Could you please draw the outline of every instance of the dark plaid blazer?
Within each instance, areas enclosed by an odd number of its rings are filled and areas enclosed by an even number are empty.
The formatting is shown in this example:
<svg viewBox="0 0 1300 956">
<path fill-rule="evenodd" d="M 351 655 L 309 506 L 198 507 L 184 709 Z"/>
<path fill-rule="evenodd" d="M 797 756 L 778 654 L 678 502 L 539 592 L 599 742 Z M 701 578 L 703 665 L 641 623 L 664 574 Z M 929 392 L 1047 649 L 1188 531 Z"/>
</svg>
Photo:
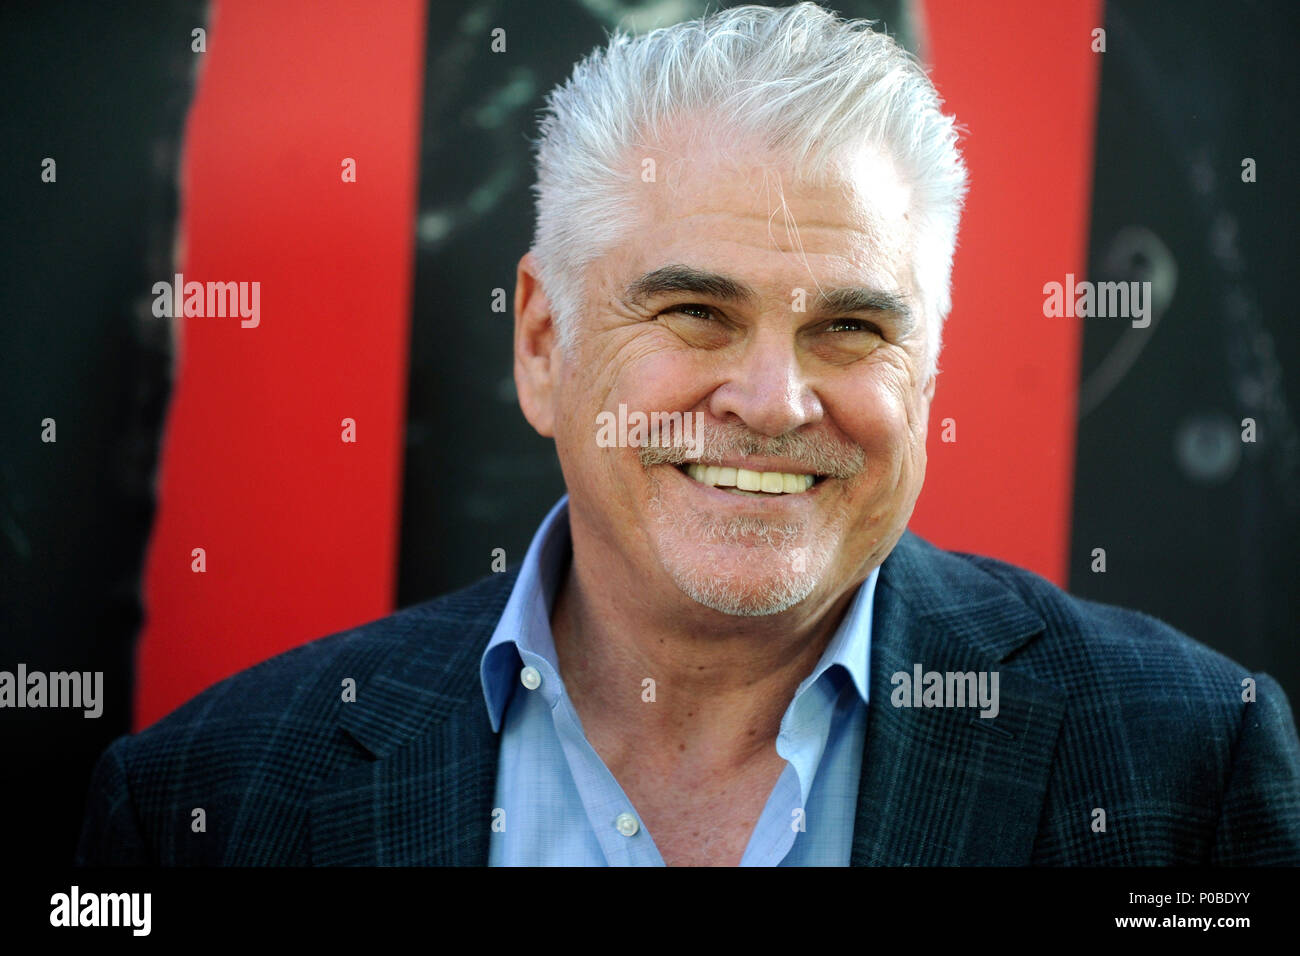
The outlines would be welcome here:
<svg viewBox="0 0 1300 956">
<path fill-rule="evenodd" d="M 1073 598 L 1037 576 L 991 559 L 941 551 L 908 532 L 882 566 L 875 598 L 868 718 L 851 858 L 854 865 L 1003 865 L 1300 864 L 1300 745 L 1284 692 L 1267 674 L 1255 674 L 1151 617 Z M 508 572 L 361 627 L 292 650 L 215 685 L 148 729 L 116 740 L 95 768 L 76 861 L 82 864 L 247 865 L 486 865 L 500 739 L 489 728 L 478 663 L 517 576 Z M 976 708 L 895 708 L 890 676 L 920 663 L 925 671 L 999 671 L 1000 713 L 981 719 Z M 342 681 L 356 679 L 356 702 L 342 701 Z M 205 810 L 206 832 L 192 832 L 195 808 Z M 1255 680 L 1255 701 L 1243 702 L 1243 678 Z"/>
</svg>

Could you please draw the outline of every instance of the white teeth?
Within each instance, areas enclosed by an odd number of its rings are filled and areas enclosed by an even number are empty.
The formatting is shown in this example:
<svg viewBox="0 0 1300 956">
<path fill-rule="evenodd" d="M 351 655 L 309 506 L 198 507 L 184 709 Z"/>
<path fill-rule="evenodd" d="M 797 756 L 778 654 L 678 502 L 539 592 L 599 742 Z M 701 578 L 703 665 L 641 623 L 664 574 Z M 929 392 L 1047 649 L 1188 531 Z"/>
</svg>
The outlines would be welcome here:
<svg viewBox="0 0 1300 956">
<path fill-rule="evenodd" d="M 751 493 L 784 494 L 804 493 L 814 485 L 816 479 L 814 475 L 773 472 L 761 472 L 740 468 L 710 465 L 690 464 L 686 470 L 690 477 L 707 485 L 723 488 L 734 488 L 739 491 Z"/>
</svg>

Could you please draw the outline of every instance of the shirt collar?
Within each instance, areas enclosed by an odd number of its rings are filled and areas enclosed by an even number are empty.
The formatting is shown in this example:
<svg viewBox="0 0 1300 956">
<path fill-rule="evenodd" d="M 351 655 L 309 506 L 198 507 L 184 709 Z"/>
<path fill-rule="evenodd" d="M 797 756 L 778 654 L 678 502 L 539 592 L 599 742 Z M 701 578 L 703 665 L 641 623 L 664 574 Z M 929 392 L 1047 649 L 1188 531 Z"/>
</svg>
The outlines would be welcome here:
<svg viewBox="0 0 1300 956">
<path fill-rule="evenodd" d="M 483 693 L 494 732 L 500 731 L 504 710 L 522 665 L 519 650 L 528 650 L 546 659 L 558 673 L 558 664 L 550 624 L 550 613 L 561 577 L 566 571 L 571 548 L 568 514 L 568 497 L 566 493 L 551 510 L 533 537 L 508 601 L 481 659 L 480 670 Z"/>
<path fill-rule="evenodd" d="M 545 659 L 558 672 L 558 662 L 550 626 L 550 614 L 562 575 L 566 572 L 572 549 L 568 517 L 568 497 L 566 493 L 550 511 L 534 535 L 505 608 L 481 658 L 480 674 L 484 698 L 494 733 L 500 731 L 505 709 L 522 664 L 521 651 L 529 651 Z M 799 685 L 796 700 L 836 665 L 848 673 L 864 705 L 868 699 L 868 670 L 874 594 L 879 571 L 876 567 L 858 589 L 844 617 L 812 673 Z"/>
<path fill-rule="evenodd" d="M 879 570 L 878 566 L 859 587 L 840 624 L 814 670 L 800 685 L 795 695 L 796 699 L 809 687 L 816 683 L 826 672 L 837 666 L 848 673 L 862 702 L 867 704 L 869 693 L 868 669 L 869 665 L 874 596 Z"/>
</svg>

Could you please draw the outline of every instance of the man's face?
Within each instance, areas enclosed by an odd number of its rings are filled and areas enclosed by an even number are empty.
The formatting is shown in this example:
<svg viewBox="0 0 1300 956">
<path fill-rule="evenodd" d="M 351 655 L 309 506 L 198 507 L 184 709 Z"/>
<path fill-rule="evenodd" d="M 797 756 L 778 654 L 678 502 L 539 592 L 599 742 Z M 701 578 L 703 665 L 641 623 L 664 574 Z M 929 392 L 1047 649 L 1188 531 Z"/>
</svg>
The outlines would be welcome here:
<svg viewBox="0 0 1300 956">
<path fill-rule="evenodd" d="M 571 499 L 571 521 L 601 547 L 601 562 L 621 562 L 627 577 L 728 614 L 775 614 L 806 600 L 833 601 L 884 559 L 906 527 L 924 477 L 927 421 L 932 384 L 920 381 L 928 338 L 911 276 L 913 232 L 908 217 L 910 193 L 885 155 L 871 152 L 855 164 L 850 178 L 816 186 L 798 183 L 793 170 L 768 154 L 734 144 L 724 151 L 702 144 L 679 154 L 656 152 L 656 182 L 642 182 L 640 159 L 628 173 L 640 213 L 627 238 L 591 266 L 572 355 L 554 352 L 552 409 L 557 447 Z M 704 428 L 704 454 L 603 446 L 597 440 L 599 413 L 618 413 L 621 404 L 631 413 L 698 412 Z"/>
</svg>

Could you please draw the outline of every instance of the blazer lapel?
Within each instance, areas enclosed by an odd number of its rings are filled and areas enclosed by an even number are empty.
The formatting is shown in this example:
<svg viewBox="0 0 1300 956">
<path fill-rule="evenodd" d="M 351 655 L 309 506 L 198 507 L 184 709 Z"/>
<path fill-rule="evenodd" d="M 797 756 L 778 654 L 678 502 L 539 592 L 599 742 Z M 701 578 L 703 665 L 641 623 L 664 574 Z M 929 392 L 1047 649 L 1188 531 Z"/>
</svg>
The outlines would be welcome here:
<svg viewBox="0 0 1300 956">
<path fill-rule="evenodd" d="M 496 577 L 491 584 L 403 613 L 403 632 L 397 635 L 397 646 L 358 691 L 358 701 L 346 706 L 340 726 L 371 759 L 321 783 L 310 803 L 311 862 L 315 865 L 487 865 L 499 743 L 488 719 L 478 671 L 480 656 L 495 627 L 518 572 L 514 571 Z"/>
<path fill-rule="evenodd" d="M 852 865 L 1021 865 L 1029 862 L 1065 701 L 1064 692 L 1004 663 L 1008 657 L 1043 631 L 1044 621 L 993 576 L 906 533 L 882 567 L 873 612 L 870 701 L 851 856 Z M 344 709 L 340 728 L 370 759 L 322 782 L 309 802 L 311 862 L 316 865 L 487 865 L 499 742 L 487 718 L 478 671 L 479 659 L 509 596 L 516 571 L 478 588 L 403 613 L 394 648 Z M 977 708 L 893 708 L 891 674 L 910 673 L 918 663 L 924 671 L 998 671 L 1000 713 L 994 718 L 979 718 Z"/>
<path fill-rule="evenodd" d="M 882 566 L 873 611 L 870 700 L 851 857 L 851 865 L 1024 865 L 1029 861 L 1046 790 L 1052 754 L 1065 707 L 1065 693 L 1005 664 L 1006 658 L 1043 631 L 1045 622 L 1005 585 L 967 560 L 934 548 L 908 532 Z M 891 700 L 894 673 L 913 674 L 918 663 L 924 672 L 999 672 L 997 717 L 979 717 L 980 707 L 895 707 Z"/>
</svg>

